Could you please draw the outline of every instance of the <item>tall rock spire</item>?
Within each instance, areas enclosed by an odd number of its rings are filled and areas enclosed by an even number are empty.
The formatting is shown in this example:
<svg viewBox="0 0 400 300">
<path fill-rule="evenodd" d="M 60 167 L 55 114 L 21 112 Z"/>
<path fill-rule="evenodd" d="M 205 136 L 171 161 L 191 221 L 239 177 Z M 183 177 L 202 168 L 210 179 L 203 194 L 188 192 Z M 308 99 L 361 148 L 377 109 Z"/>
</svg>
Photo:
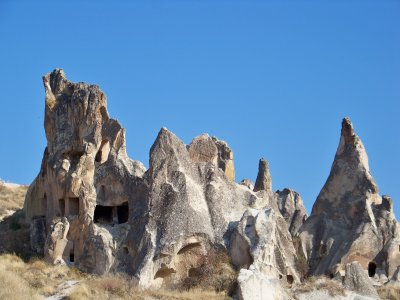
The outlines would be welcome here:
<svg viewBox="0 0 400 300">
<path fill-rule="evenodd" d="M 345 265 L 357 260 L 365 270 L 372 263 L 378 271 L 389 277 L 393 276 L 396 267 L 400 261 L 400 254 L 392 249 L 398 249 L 400 242 L 398 230 L 398 224 L 394 216 L 391 201 L 386 197 L 381 197 L 378 193 L 378 188 L 369 170 L 368 159 L 364 146 L 360 139 L 355 133 L 353 126 L 349 118 L 345 118 L 342 122 L 340 141 L 329 176 L 313 207 L 311 215 L 301 227 L 299 232 L 304 251 L 308 259 L 312 274 L 328 274 L 332 275 L 339 270 L 344 270 Z"/>
<path fill-rule="evenodd" d="M 263 190 L 272 193 L 272 180 L 270 172 L 269 167 L 268 161 L 263 158 L 261 158 L 259 162 L 259 166 L 258 173 L 254 189 L 255 192 Z"/>
</svg>

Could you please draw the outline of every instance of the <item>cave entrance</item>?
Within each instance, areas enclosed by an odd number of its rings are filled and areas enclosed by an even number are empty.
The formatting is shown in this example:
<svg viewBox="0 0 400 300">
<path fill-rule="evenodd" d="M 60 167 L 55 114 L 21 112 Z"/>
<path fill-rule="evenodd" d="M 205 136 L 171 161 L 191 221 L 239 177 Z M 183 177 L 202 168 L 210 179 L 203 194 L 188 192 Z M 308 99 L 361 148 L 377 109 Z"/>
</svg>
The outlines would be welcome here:
<svg viewBox="0 0 400 300">
<path fill-rule="evenodd" d="M 106 206 L 96 205 L 94 213 L 94 222 L 96 223 L 111 224 L 113 221 L 113 207 L 111 206 Z"/>
<path fill-rule="evenodd" d="M 376 267 L 377 267 L 375 262 L 370 262 L 368 265 L 368 273 L 369 277 L 374 277 L 374 276 L 376 273 Z"/>
<path fill-rule="evenodd" d="M 129 211 L 128 202 L 126 202 L 121 205 L 117 207 L 118 224 L 126 223 L 128 220 L 129 215 Z"/>
</svg>

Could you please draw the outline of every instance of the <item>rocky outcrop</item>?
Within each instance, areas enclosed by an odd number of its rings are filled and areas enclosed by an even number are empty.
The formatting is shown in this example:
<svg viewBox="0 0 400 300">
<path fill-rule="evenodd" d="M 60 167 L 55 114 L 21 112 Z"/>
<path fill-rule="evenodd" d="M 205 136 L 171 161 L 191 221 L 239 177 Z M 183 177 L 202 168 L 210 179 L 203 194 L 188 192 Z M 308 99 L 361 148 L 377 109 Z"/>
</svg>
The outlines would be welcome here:
<svg viewBox="0 0 400 300">
<path fill-rule="evenodd" d="M 277 279 L 287 275 L 291 278 L 298 279 L 294 264 L 295 254 L 285 220 L 281 216 L 271 189 L 268 168 L 261 169 L 263 189 L 255 192 L 251 188 L 234 182 L 233 152 L 226 143 L 206 134 L 196 137 L 188 146 L 166 128 L 161 129 L 150 151 L 149 169 L 145 170 L 141 163 L 130 159 L 126 153 L 125 132 L 119 123 L 108 115 L 105 95 L 97 86 L 67 81 L 63 70 L 55 70 L 43 78 L 46 93 L 45 104 L 45 127 L 47 142 L 40 173 L 30 187 L 25 202 L 26 219 L 31 223 L 33 240 L 39 240 L 40 232 L 46 236 L 46 245 L 36 245 L 37 252 L 43 251 L 51 263 L 65 263 L 93 273 L 102 274 L 113 271 L 130 273 L 141 287 L 155 287 L 175 285 L 199 273 L 212 253 L 231 253 L 236 245 L 248 249 L 252 255 L 253 267 L 264 276 Z M 251 230 L 263 236 L 256 240 L 248 238 L 246 225 L 252 219 L 256 220 Z M 230 237 L 234 234 L 246 240 L 240 244 Z M 250 267 L 239 263 L 237 267 L 244 268 Z M 242 255 L 236 251 L 236 258 Z"/>
<path fill-rule="evenodd" d="M 234 266 L 239 274 L 239 298 L 254 300 L 260 291 L 276 299 L 288 297 L 281 287 L 299 282 L 309 264 L 311 274 L 347 274 L 348 280 L 352 280 L 354 268 L 347 269 L 346 264 L 357 260 L 375 281 L 398 281 L 398 267 L 400 263 L 400 236 L 390 197 L 381 197 L 370 173 L 365 149 L 347 118 L 343 122 L 341 138 L 330 175 L 315 204 L 308 220 L 300 195 L 288 189 L 274 193 L 268 162 L 261 158 L 255 186 L 249 179 L 236 184 L 232 150 L 227 143 L 204 134 L 195 138 L 188 146 L 166 128 L 161 129 L 150 151 L 149 170 L 145 169 L 142 163 L 130 159 L 126 154 L 125 131 L 119 123 L 108 115 L 105 96 L 98 86 L 67 81 L 63 71 L 58 69 L 43 77 L 45 89 L 45 128 L 47 141 L 40 172 L 29 188 L 25 201 L 26 220 L 30 223 L 32 248 L 52 263 L 65 263 L 91 273 L 124 272 L 132 276 L 140 287 L 169 287 L 195 281 L 196 276 L 204 276 L 205 265 L 211 264 L 216 253 L 229 258 L 217 263 L 221 270 L 220 278 L 224 278 L 223 270 L 231 278 Z"/>
<path fill-rule="evenodd" d="M 260 159 L 258 173 L 254 189 L 255 192 L 263 190 L 269 193 L 272 193 L 272 181 L 270 173 L 268 161 L 264 159 Z"/>
<path fill-rule="evenodd" d="M 343 281 L 344 287 L 349 290 L 354 291 L 362 295 L 368 296 L 376 299 L 380 299 L 373 285 L 372 280 L 368 277 L 368 273 L 363 269 L 357 261 L 355 261 L 346 265 L 345 270 L 345 275 Z"/>
<path fill-rule="evenodd" d="M 125 135 L 124 130 L 117 121 L 109 117 L 106 107 L 106 97 L 98 86 L 81 83 L 72 83 L 67 80 L 63 71 L 58 69 L 46 75 L 43 79 L 46 94 L 45 101 L 45 129 L 47 140 L 47 146 L 44 152 L 40 173 L 30 187 L 27 194 L 24 207 L 28 221 L 42 218 L 46 220 L 48 234 L 52 235 L 50 227 L 56 219 L 67 218 L 70 226 L 66 239 L 68 241 L 62 256 L 68 257 L 67 263 L 73 263 L 82 269 L 101 274 L 109 271 L 114 265 L 115 258 L 122 249 L 115 249 L 112 240 L 100 238 L 97 228 L 103 228 L 106 232 L 128 221 L 127 217 L 138 210 L 141 205 L 132 206 L 140 198 L 140 179 L 144 172 L 144 167 L 138 162 L 133 161 L 126 156 Z M 103 249 L 108 249 L 107 259 L 110 263 L 105 270 L 102 264 L 93 264 L 93 258 L 86 254 L 90 253 L 95 257 L 100 253 L 104 253 Z M 41 222 L 32 222 L 31 226 L 41 226 Z M 32 227 L 33 232 L 40 232 Z"/>
<path fill-rule="evenodd" d="M 261 210 L 249 209 L 245 212 L 234 232 L 232 236 L 230 253 L 233 263 L 239 268 L 254 269 L 265 275 L 268 278 L 279 278 L 291 283 L 300 279 L 295 266 L 296 253 L 284 219 L 271 208 Z"/>
<path fill-rule="evenodd" d="M 189 146 L 187 147 L 191 158 L 194 162 L 200 163 L 205 162 L 210 162 L 217 166 L 218 168 L 222 169 L 225 174 L 231 181 L 235 181 L 235 174 L 233 158 L 233 151 L 231 150 L 226 142 L 218 140 L 216 137 L 211 137 L 207 134 L 203 134 L 193 139 Z"/>
<path fill-rule="evenodd" d="M 390 279 L 400 262 L 400 250 L 399 227 L 393 213 L 393 208 L 390 198 L 378 195 L 378 188 L 370 173 L 366 151 L 360 139 L 355 133 L 351 121 L 347 118 L 343 120 L 340 141 L 330 174 L 314 205 L 310 216 L 299 230 L 304 252 L 307 256 L 312 274 L 334 274 L 339 270 L 344 270 L 347 263 L 358 261 L 364 270 L 368 270 L 371 277 L 384 272 Z"/>
<path fill-rule="evenodd" d="M 53 225 L 51 225 L 51 229 L 50 233 L 47 238 L 44 251 L 46 260 L 53 264 L 65 264 L 63 257 L 64 252 L 67 245 L 68 241 L 67 237 L 70 225 L 69 226 L 68 218 L 64 217 L 60 220 L 53 220 L 55 221 Z"/>
<path fill-rule="evenodd" d="M 277 201 L 279 210 L 284 218 L 288 226 L 290 232 L 292 236 L 296 236 L 300 228 L 303 224 L 307 218 L 307 213 L 302 200 L 300 196 L 297 192 L 289 189 L 285 189 L 281 191 L 277 190 L 275 194 Z"/>
</svg>

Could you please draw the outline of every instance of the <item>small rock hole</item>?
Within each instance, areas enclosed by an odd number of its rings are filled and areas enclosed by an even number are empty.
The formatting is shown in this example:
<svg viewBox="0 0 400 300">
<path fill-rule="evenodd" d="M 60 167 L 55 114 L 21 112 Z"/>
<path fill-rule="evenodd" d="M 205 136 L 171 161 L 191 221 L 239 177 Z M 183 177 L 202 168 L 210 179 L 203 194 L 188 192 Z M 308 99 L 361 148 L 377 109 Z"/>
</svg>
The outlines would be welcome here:
<svg viewBox="0 0 400 300">
<path fill-rule="evenodd" d="M 292 275 L 286 275 L 287 282 L 288 284 L 292 284 L 294 281 L 294 279 Z"/>
<path fill-rule="evenodd" d="M 369 277 L 373 277 L 376 273 L 376 263 L 374 262 L 370 262 L 368 265 L 368 273 Z"/>
</svg>

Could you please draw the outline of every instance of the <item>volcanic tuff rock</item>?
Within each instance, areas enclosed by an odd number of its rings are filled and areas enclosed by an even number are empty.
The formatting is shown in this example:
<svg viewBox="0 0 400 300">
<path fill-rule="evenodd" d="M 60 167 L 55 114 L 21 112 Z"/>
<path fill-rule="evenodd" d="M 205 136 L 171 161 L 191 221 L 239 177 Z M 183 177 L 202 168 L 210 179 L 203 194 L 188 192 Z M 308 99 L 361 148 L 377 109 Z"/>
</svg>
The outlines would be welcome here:
<svg viewBox="0 0 400 300">
<path fill-rule="evenodd" d="M 284 189 L 281 191 L 276 191 L 275 195 L 277 199 L 279 209 L 282 215 L 287 223 L 290 232 L 292 236 L 296 236 L 300 228 L 303 224 L 307 218 L 307 213 L 304 206 L 302 199 L 298 193 L 290 189 Z"/>
<path fill-rule="evenodd" d="M 204 134 L 195 138 L 188 146 L 166 128 L 161 129 L 150 151 L 149 170 L 141 163 L 131 159 L 126 155 L 125 131 L 117 121 L 109 117 L 104 94 L 97 86 L 67 81 L 64 71 L 57 69 L 43 77 L 45 89 L 45 129 L 47 141 L 40 172 L 29 188 L 25 201 L 26 219 L 30 222 L 32 248 L 52 263 L 65 263 L 93 273 L 121 272 L 130 273 L 140 287 L 175 286 L 197 276 L 213 253 L 225 253 L 232 260 L 221 263 L 226 270 L 234 266 L 240 274 L 238 296 L 244 299 L 254 299 L 254 292 L 266 291 L 284 299 L 288 296 L 280 287 L 298 282 L 309 264 L 309 274 L 345 275 L 350 282 L 360 270 L 345 265 L 358 260 L 362 269 L 375 281 L 397 283 L 400 263 L 400 237 L 398 224 L 393 213 L 392 200 L 387 196 L 381 197 L 370 173 L 364 147 L 356 134 L 349 119 L 343 119 L 341 138 L 329 178 L 320 193 L 309 218 L 298 193 L 289 189 L 273 192 L 268 162 L 261 158 L 255 186 L 249 179 L 236 184 L 232 150 L 227 143 Z"/>
<path fill-rule="evenodd" d="M 86 271 L 102 274 L 112 271 L 131 273 L 141 287 L 156 287 L 175 284 L 196 273 L 202 266 L 202 259 L 214 251 L 229 253 L 235 252 L 235 259 L 241 261 L 246 260 L 248 254 L 235 251 L 234 246 L 251 249 L 251 261 L 249 267 L 269 278 L 289 277 L 297 281 L 298 275 L 293 263 L 296 255 L 286 223 L 281 214 L 271 188 L 269 171 L 261 163 L 259 172 L 263 183 L 268 183 L 256 192 L 234 181 L 233 153 L 227 143 L 205 134 L 195 138 L 188 146 L 165 128 L 161 129 L 150 151 L 149 169 L 145 170 L 141 163 L 130 159 L 126 154 L 125 131 L 117 121 L 109 117 L 103 92 L 95 85 L 68 82 L 62 70 L 56 69 L 43 78 L 46 93 L 45 102 L 45 127 L 47 142 L 40 172 L 30 187 L 25 200 L 26 219 L 31 223 L 31 241 L 37 252 L 44 253 L 46 258 L 53 263 L 67 263 Z M 253 217 L 254 221 L 252 231 L 265 236 L 256 239 L 248 237 L 249 231 L 243 228 Z M 231 235 L 241 236 L 243 240 L 237 243 L 232 241 Z M 275 241 L 265 248 L 270 238 Z"/>
<path fill-rule="evenodd" d="M 340 270 L 344 270 L 347 263 L 358 261 L 364 270 L 368 270 L 371 277 L 385 274 L 388 278 L 392 277 L 400 263 L 400 240 L 399 225 L 395 218 L 391 199 L 387 196 L 381 197 L 378 193 L 378 188 L 370 173 L 367 154 L 360 139 L 355 133 L 351 121 L 347 118 L 343 120 L 340 141 L 330 174 L 313 207 L 311 215 L 300 229 L 299 233 L 303 246 L 303 250 L 306 255 L 311 268 L 311 274 L 334 274 Z"/>
<path fill-rule="evenodd" d="M 373 285 L 372 280 L 368 277 L 368 273 L 360 266 L 359 262 L 355 261 L 350 263 L 345 266 L 344 286 L 348 289 L 360 293 L 358 294 L 380 299 Z"/>
</svg>

